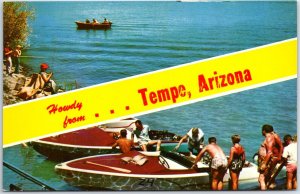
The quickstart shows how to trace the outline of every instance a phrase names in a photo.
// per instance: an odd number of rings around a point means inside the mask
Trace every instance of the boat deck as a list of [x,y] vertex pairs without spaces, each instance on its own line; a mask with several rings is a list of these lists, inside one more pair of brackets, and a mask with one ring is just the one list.
[[[68,167],[85,170],[90,170],[102,172],[113,172],[120,173],[120,171],[105,167],[94,165],[97,164],[105,165],[107,166],[120,168],[129,170],[132,172],[128,174],[149,174],[153,175],[182,174],[190,174],[197,173],[197,171],[193,169],[185,169],[175,170],[167,169],[166,167],[159,163],[159,157],[155,156],[146,156],[148,160],[145,164],[141,166],[133,163],[128,163],[124,162],[121,158],[126,157],[133,157],[137,155],[141,155],[141,153],[136,151],[131,152],[126,154],[117,155],[113,155],[115,156],[110,155],[98,157],[94,157],[77,160],[67,164]],[[90,164],[94,162],[96,164]]]
[[49,137],[41,139],[43,141],[62,144],[78,145],[87,146],[110,146],[114,144],[116,140],[113,138],[113,134],[108,133],[97,127],[91,127],[93,128],[89,128],[76,131]]

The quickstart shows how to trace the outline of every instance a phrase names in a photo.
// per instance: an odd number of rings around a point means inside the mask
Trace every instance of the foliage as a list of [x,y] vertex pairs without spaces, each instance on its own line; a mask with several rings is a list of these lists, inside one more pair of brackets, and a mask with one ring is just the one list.
[[4,2],[3,5],[3,42],[9,42],[11,47],[12,46],[16,46],[18,44],[24,46],[27,42],[27,38],[31,31],[31,30],[28,24],[28,21],[34,19],[34,10],[29,8],[29,6],[24,2]]

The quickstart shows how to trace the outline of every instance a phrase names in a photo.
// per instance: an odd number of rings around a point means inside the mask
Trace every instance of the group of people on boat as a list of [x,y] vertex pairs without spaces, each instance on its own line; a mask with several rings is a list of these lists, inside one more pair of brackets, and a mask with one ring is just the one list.
[[[88,24],[92,23],[93,24],[100,24],[99,20],[98,22],[98,20],[94,18],[93,18],[91,23],[89,19],[86,19],[86,23]],[[104,18],[103,22],[101,24],[105,24],[109,24],[109,20],[108,22],[107,18]]]
[[[240,143],[241,137],[236,134],[231,137],[233,146],[230,149],[229,157],[227,157],[221,147],[217,143],[216,137],[208,137],[208,145],[204,145],[204,132],[199,128],[192,128],[183,136],[175,147],[173,151],[177,151],[183,142],[187,140],[188,149],[191,155],[196,153],[197,155],[191,168],[197,169],[197,164],[203,157],[210,157],[210,165],[212,181],[211,182],[211,190],[223,190],[223,178],[228,169],[229,169],[231,180],[231,190],[238,190],[238,182],[240,173],[243,167],[250,164],[246,161],[245,150]],[[287,189],[297,189],[297,165],[297,136],[285,135],[283,144],[279,136],[279,135],[275,133],[273,127],[267,124],[262,126],[262,134],[265,138],[258,152],[258,168],[259,176],[258,180],[261,190],[265,190],[272,187],[274,184],[276,175],[273,174],[277,171],[276,165],[279,164],[286,165],[287,172]],[[119,147],[123,153],[126,153],[133,149],[134,145],[134,136],[136,136],[139,146],[143,151],[147,151],[147,146],[151,145],[156,145],[156,150],[159,151],[161,144],[161,140],[151,140],[148,135],[149,129],[149,125],[143,125],[141,121],[137,120],[135,123],[136,129],[132,131],[131,139],[127,139],[127,130],[125,129],[121,130],[120,137],[112,147],[114,148]]]

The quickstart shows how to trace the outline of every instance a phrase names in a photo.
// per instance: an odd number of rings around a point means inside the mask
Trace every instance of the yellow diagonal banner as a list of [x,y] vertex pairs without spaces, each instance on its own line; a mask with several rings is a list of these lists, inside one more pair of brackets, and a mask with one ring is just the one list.
[[[57,95],[11,106],[7,106],[3,108],[3,143],[5,147],[31,139],[69,130],[129,115],[134,115],[180,105],[234,92],[295,78],[297,73],[297,38],[284,41],[227,55],[199,61],[128,78],[94,86]],[[145,64],[141,64],[141,69]]]

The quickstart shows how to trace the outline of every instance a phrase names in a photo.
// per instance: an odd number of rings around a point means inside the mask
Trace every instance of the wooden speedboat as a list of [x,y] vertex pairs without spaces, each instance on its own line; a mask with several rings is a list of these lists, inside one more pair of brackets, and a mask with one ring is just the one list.
[[89,23],[78,21],[74,22],[76,23],[78,29],[98,29],[102,30],[109,29],[111,28],[112,22],[108,22],[96,23]]
[[[59,161],[65,161],[83,157],[88,156],[103,154],[115,153],[119,153],[119,149],[112,149],[111,145],[112,146],[118,138],[120,130],[127,129],[127,138],[130,139],[131,137],[131,132],[135,127],[134,121],[138,120],[134,118],[130,118],[93,127],[79,130],[45,138],[31,142],[31,144],[36,151],[52,160]],[[160,139],[165,144],[173,144],[177,143],[180,137],[177,137],[174,133],[170,133],[166,131],[150,130],[149,135],[151,139],[156,140]],[[137,149],[138,147],[137,143],[136,145]]]
[[[60,175],[62,179],[71,185],[85,189],[92,190],[125,190],[129,191],[134,190],[195,190],[203,189],[204,185],[209,185],[209,169],[208,165],[202,162],[198,162],[198,170],[190,169],[192,162],[184,156],[177,153],[167,153],[161,152],[160,154],[156,152],[141,152],[133,151],[126,154],[113,154],[97,156],[87,157],[70,161],[56,165],[55,168],[56,173]],[[252,179],[256,181],[258,177],[257,166],[251,163],[249,166],[244,168],[241,173],[240,179]],[[228,182],[228,176],[224,176],[224,181]],[[140,160],[147,160],[139,163]],[[134,159],[138,157],[138,161]]]

